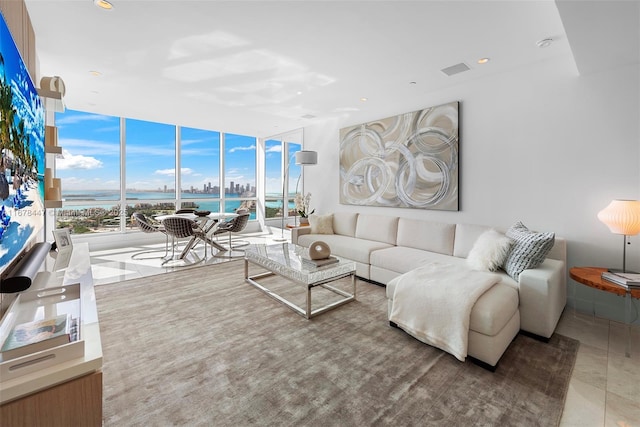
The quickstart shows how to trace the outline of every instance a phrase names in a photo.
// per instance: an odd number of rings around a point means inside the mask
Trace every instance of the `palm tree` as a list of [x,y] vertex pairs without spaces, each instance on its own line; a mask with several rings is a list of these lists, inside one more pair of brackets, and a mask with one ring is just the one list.
[[2,66],[3,73],[0,77],[0,173],[4,172],[5,166],[4,164],[5,150],[11,150],[12,129],[14,128],[14,121],[16,110],[13,104],[13,96],[10,84],[6,81],[6,75],[4,71],[4,59],[0,53],[0,66]]

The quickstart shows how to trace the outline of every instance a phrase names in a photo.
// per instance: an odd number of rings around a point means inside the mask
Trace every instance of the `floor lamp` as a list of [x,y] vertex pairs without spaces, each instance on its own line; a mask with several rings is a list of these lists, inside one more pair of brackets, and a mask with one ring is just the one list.
[[[598,213],[598,219],[606,225],[612,233],[623,235],[623,254],[622,273],[626,272],[626,254],[627,236],[640,234],[640,201],[634,200],[613,200],[607,207]],[[609,269],[614,272],[621,270]]]
[[[317,164],[317,152],[313,151],[303,150],[294,153],[295,160],[295,164],[300,166],[315,165]],[[277,242],[283,242],[287,240],[284,236],[284,231],[285,209],[285,205],[288,206],[288,198],[286,194],[285,194],[290,162],[289,163],[285,171],[283,182],[283,192],[282,190],[283,198],[283,207],[281,217],[281,237],[272,239]]]

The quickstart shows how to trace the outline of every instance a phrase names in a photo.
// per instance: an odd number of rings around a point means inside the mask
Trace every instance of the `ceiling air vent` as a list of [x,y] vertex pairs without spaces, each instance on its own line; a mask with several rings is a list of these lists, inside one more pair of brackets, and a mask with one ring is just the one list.
[[453,65],[443,69],[441,71],[448,76],[450,76],[466,71],[470,70],[470,69],[467,65],[463,63],[458,63],[460,64]]

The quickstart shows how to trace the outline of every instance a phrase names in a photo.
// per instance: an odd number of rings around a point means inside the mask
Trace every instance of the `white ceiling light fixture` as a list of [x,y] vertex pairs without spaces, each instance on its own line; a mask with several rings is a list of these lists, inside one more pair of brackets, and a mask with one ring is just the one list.
[[112,10],[113,8],[113,4],[106,0],[93,0],[94,5],[102,9],[107,10]]
[[536,42],[536,45],[540,48],[544,48],[548,47],[553,43],[553,39],[551,38],[546,38]]
[[364,97],[361,97],[360,100],[361,102],[365,102],[368,101],[368,98]]
[[490,58],[486,57],[482,58],[481,58],[477,60],[477,63],[480,64],[485,64],[489,62],[490,60]]

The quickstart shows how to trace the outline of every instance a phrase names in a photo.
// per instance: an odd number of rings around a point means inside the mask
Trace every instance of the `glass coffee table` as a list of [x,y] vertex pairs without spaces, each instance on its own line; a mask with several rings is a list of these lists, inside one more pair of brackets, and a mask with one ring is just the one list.
[[[245,281],[264,292],[268,295],[284,304],[299,314],[308,319],[352,301],[356,300],[355,262],[338,256],[339,262],[319,267],[312,266],[303,261],[303,256],[308,256],[308,248],[286,242],[272,245],[261,244],[248,246],[245,251],[245,261],[244,273]],[[306,287],[306,307],[301,307],[259,283],[258,280],[273,275],[278,275],[291,281],[293,286],[299,286]],[[339,300],[331,302],[321,307],[312,309],[312,289],[320,287],[341,296]],[[334,281],[346,277],[351,277],[351,292],[344,291],[329,284]],[[269,271],[250,276],[249,267],[250,263],[258,266]]]

